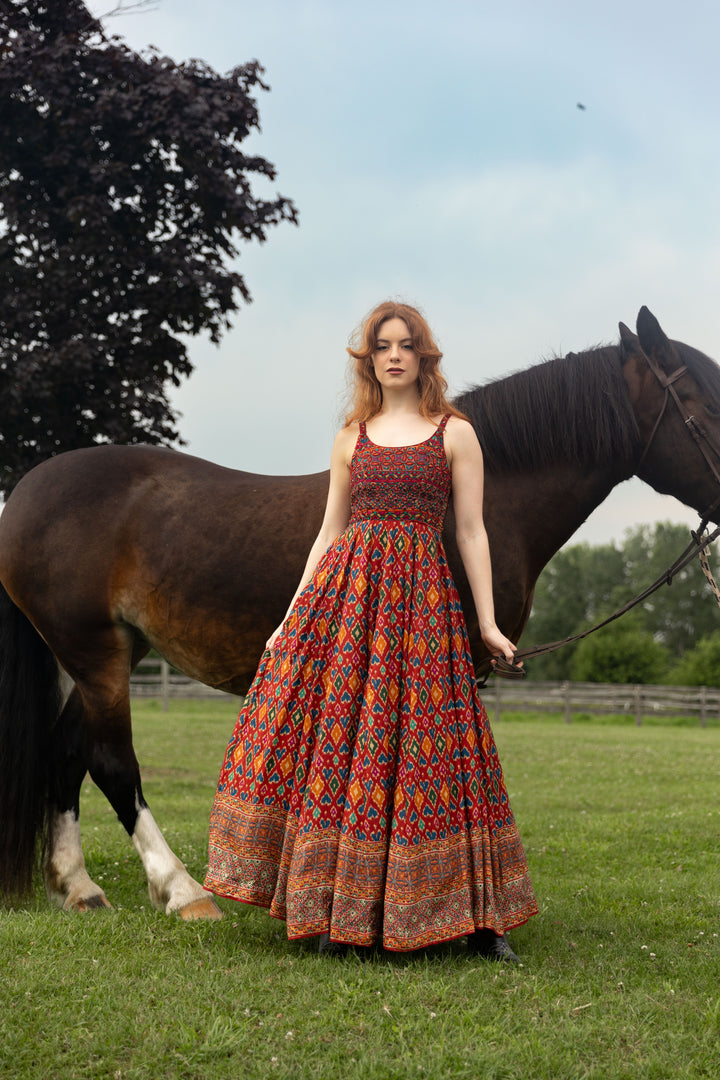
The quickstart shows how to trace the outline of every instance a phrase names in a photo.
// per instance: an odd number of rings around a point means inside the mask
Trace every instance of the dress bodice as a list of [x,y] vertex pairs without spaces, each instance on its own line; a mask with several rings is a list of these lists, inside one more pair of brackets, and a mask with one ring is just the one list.
[[451,489],[451,474],[444,451],[443,434],[449,416],[444,416],[434,434],[424,442],[404,447],[386,447],[375,444],[368,438],[364,421],[359,424],[360,431],[351,464],[351,522],[372,519],[390,519],[411,521],[442,529]]

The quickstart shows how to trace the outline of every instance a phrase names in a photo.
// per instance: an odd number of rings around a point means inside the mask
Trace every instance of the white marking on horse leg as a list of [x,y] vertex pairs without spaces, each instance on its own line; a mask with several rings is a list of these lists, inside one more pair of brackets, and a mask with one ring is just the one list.
[[83,911],[98,907],[111,907],[104,892],[89,876],[86,870],[81,844],[80,823],[73,810],[62,812],[54,811],[50,826],[51,831],[50,844],[51,855],[42,869],[48,898],[65,910]]
[[138,815],[132,837],[133,843],[143,863],[148,880],[149,892],[153,904],[167,914],[177,912],[184,918],[220,918],[221,914],[211,895],[189,875],[183,864],[171,850],[148,808],[137,805]]

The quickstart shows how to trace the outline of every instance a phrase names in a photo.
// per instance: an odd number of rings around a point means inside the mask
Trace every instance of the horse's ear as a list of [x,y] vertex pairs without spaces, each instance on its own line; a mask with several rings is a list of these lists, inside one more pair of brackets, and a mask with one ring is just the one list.
[[619,328],[623,358],[631,354],[640,350],[639,338],[622,322],[619,322]]
[[668,373],[678,366],[678,357],[672,344],[663,331],[658,321],[648,308],[643,306],[638,313],[637,328],[640,344],[643,350],[648,356],[652,355],[662,368]]
[[619,322],[619,328],[621,340],[620,350],[622,373],[628,388],[631,404],[635,407],[642,397],[650,372],[640,339],[623,323]]

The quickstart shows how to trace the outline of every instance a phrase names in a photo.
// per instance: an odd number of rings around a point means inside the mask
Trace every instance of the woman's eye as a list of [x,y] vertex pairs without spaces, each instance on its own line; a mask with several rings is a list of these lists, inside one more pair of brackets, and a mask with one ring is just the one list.
[[412,344],[405,344],[402,346],[405,350],[409,351],[413,351],[413,347]]

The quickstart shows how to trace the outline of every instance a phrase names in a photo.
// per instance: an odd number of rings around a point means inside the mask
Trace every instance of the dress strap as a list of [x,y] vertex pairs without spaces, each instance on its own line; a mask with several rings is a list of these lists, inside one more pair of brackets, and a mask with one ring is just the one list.
[[444,431],[451,414],[445,414],[442,418],[440,423],[437,429],[437,433],[442,434]]
[[362,438],[367,438],[366,431],[366,421],[359,421],[359,433]]

